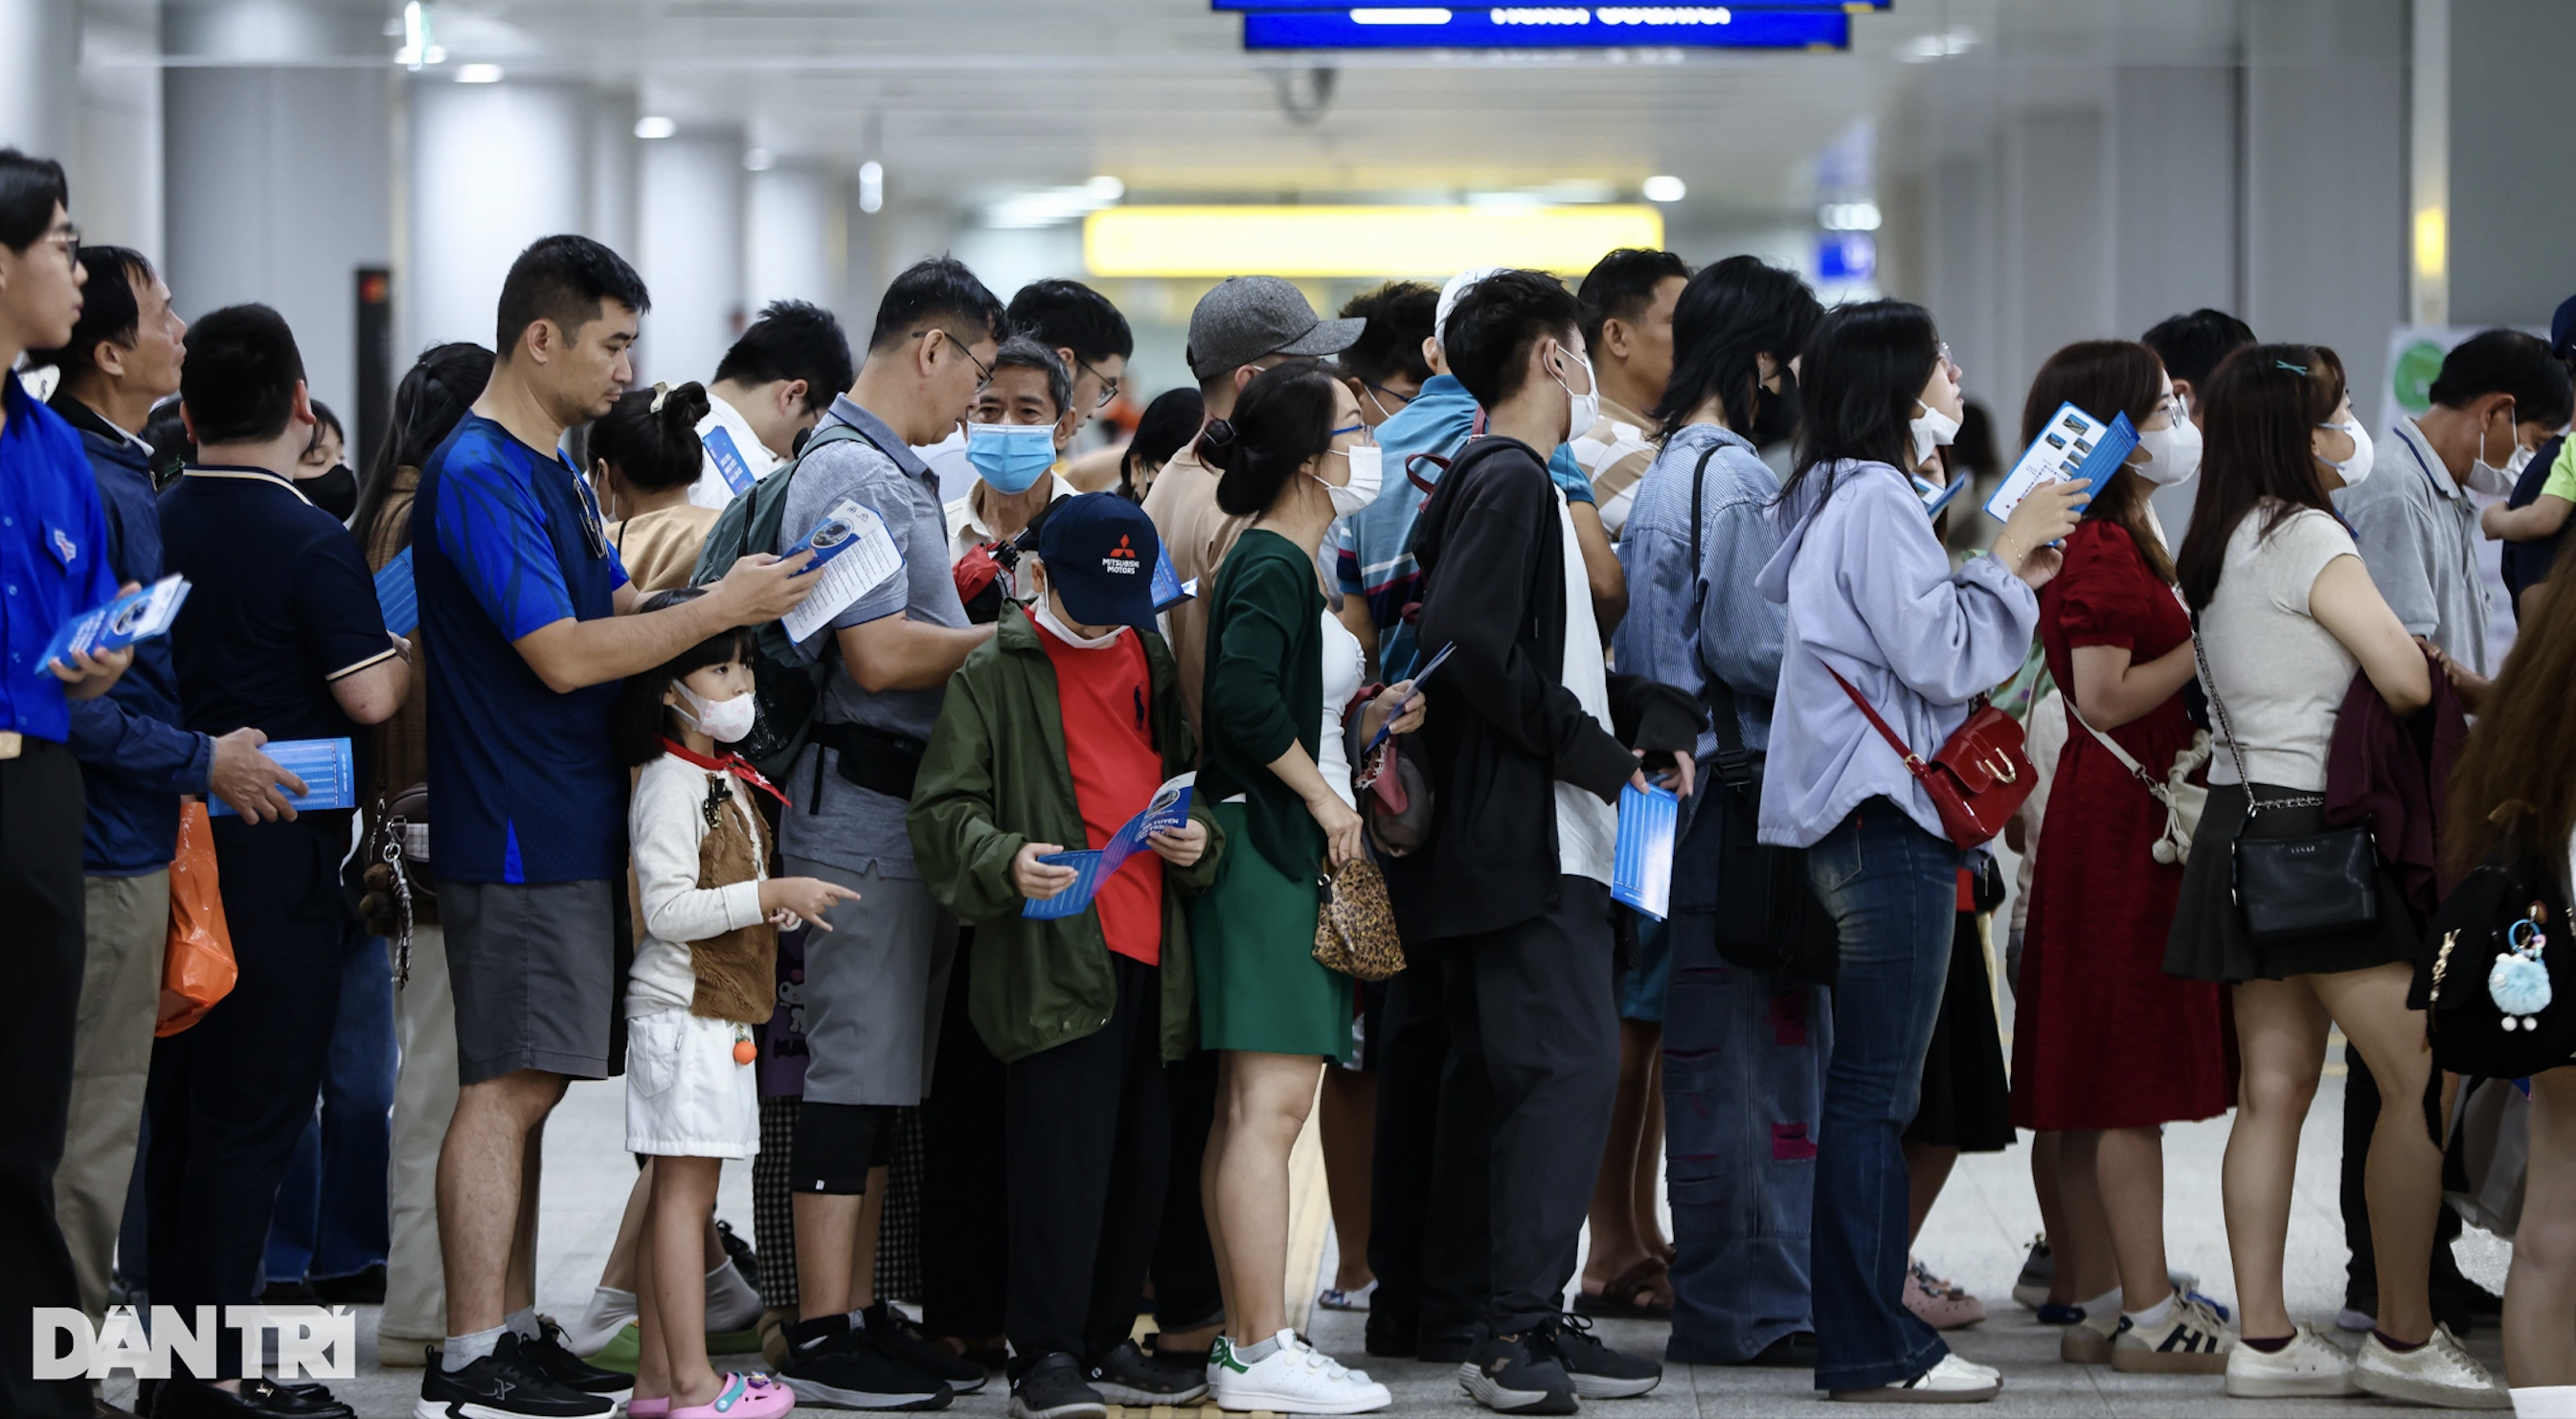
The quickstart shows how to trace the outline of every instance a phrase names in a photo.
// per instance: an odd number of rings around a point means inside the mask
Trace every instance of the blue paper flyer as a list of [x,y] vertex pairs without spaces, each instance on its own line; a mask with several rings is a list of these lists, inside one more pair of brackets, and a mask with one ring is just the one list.
[[1194,598],[1198,592],[1198,581],[1195,577],[1184,583],[1177,575],[1176,569],[1169,558],[1167,549],[1158,545],[1158,553],[1150,588],[1155,610],[1159,613],[1183,601]]
[[1953,478],[1938,486],[1918,474],[1909,476],[1914,489],[1924,504],[1928,516],[1937,519],[1967,486],[1966,478]]
[[1076,868],[1077,880],[1053,898],[1026,901],[1022,917],[1033,920],[1052,920],[1076,915],[1088,908],[1100,888],[1132,855],[1149,849],[1148,839],[1155,833],[1186,823],[1196,774],[1184,772],[1159,786],[1146,808],[1122,826],[1103,848],[1068,851],[1040,857],[1042,862]]
[[1455,649],[1454,642],[1440,649],[1412,678],[1412,688],[1387,716],[1385,721],[1363,749],[1360,756],[1364,760],[1391,736],[1391,727],[1421,693],[1425,682]]
[[1622,789],[1619,805],[1612,887],[1612,898],[1659,922],[1665,919],[1668,911],[1679,798],[1671,791],[1655,786],[1641,791],[1632,784]]
[[2007,520],[2022,500],[2041,483],[2088,479],[2092,491],[2097,493],[2137,445],[2137,434],[2124,412],[2106,424],[2070,403],[2062,404],[1984,506],[1987,513],[1999,521]]
[[[357,800],[351,739],[335,739],[271,741],[260,750],[306,785],[306,794],[289,798],[299,812],[354,808]],[[211,816],[233,815],[234,810],[223,800],[209,796],[208,807]]]
[[715,463],[720,474],[730,491],[737,496],[752,487],[756,478],[727,430],[720,426],[707,430],[701,439],[703,449]]
[[376,592],[385,627],[392,634],[407,637],[417,628],[419,617],[411,547],[407,545],[375,575]]
[[190,583],[176,573],[72,618],[57,631],[45,649],[43,660],[70,666],[73,653],[92,654],[116,650],[167,632],[190,591]]

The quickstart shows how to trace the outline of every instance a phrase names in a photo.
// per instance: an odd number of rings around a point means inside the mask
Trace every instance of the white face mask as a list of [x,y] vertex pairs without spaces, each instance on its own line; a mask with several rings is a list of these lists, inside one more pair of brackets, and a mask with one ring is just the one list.
[[2197,470],[2203,447],[2201,431],[2187,419],[2180,419],[2164,429],[2142,431],[2139,435],[2139,446],[2151,457],[2148,463],[2127,465],[2131,471],[2155,486],[2170,486],[2190,478]]
[[1587,392],[1578,395],[1560,374],[1554,376],[1569,395],[1570,421],[1567,439],[1582,435],[1590,430],[1601,418],[1601,401],[1596,376],[1587,357],[1574,357],[1582,366],[1586,374]]
[[2375,449],[2356,417],[2341,424],[2319,424],[2318,429],[2341,431],[2350,437],[2354,445],[2354,453],[2340,465],[2319,452],[2313,455],[2319,462],[2332,469],[2341,477],[2346,488],[2357,487],[2369,478],[2375,459]]
[[1129,628],[1122,626],[1114,627],[1104,635],[1093,637],[1078,632],[1054,612],[1052,600],[1042,589],[1031,605],[1031,610],[1039,624],[1052,634],[1074,648],[1088,650],[1103,649],[1115,643]]
[[1327,490],[1334,516],[1340,518],[1352,516],[1372,505],[1382,489],[1383,477],[1382,450],[1374,444],[1355,446],[1343,452],[1350,464],[1349,481],[1343,485],[1335,485],[1316,478]]
[[2521,445],[2518,439],[2513,441],[2511,454],[2502,466],[2491,465],[2486,458],[2488,441],[2482,428],[2479,454],[2473,462],[2467,482],[2472,490],[2492,496],[2506,496],[2512,493],[2522,471],[2531,460],[2532,450]]
[[703,732],[718,743],[734,743],[746,737],[755,726],[757,715],[756,697],[748,692],[720,701],[709,701],[690,690],[686,685],[674,683],[674,688],[683,702],[677,709]]
[[1933,449],[1949,445],[1961,430],[1961,423],[1918,399],[1918,407],[1923,411],[1910,421],[1914,461],[1917,468],[1932,456]]

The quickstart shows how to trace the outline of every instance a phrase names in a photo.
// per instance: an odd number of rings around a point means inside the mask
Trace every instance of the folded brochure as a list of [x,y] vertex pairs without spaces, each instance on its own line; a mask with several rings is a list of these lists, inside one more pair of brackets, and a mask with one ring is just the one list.
[[1194,598],[1198,592],[1198,580],[1193,578],[1185,582],[1178,577],[1177,572],[1168,555],[1168,548],[1158,545],[1156,562],[1150,588],[1155,610],[1159,613],[1185,600]]
[[392,634],[409,637],[417,627],[419,617],[411,547],[407,545],[375,575],[376,592],[385,628]]
[[[306,785],[306,793],[288,799],[299,812],[355,808],[356,804],[352,742],[349,738],[273,741],[261,746],[261,751]],[[210,816],[232,815],[234,810],[220,798],[208,797]]]
[[1678,806],[1677,795],[1659,786],[1640,790],[1631,783],[1621,791],[1613,868],[1612,898],[1660,922],[1668,914]]
[[190,583],[175,573],[74,617],[59,628],[45,649],[43,661],[70,666],[73,653],[95,654],[117,650],[167,632],[190,591]]
[[1390,711],[1381,727],[1362,750],[1361,758],[1365,759],[1392,735],[1391,727],[1421,693],[1425,682],[1455,649],[1454,642],[1440,649],[1412,678],[1412,688],[1402,700]]
[[1022,914],[1025,919],[1050,920],[1077,915],[1091,904],[1099,889],[1132,855],[1149,849],[1148,839],[1155,833],[1186,823],[1196,773],[1184,773],[1161,784],[1146,807],[1121,827],[1102,848],[1067,851],[1043,856],[1038,861],[1075,868],[1077,879],[1053,898],[1027,900]]
[[2069,402],[2061,405],[1984,506],[1986,513],[2003,522],[2033,489],[2047,482],[2087,480],[2096,495],[2137,445],[2138,437],[2125,413],[2119,413],[2107,424]]
[[904,567],[904,559],[875,510],[846,498],[827,511],[808,536],[783,555],[789,561],[810,550],[816,559],[804,574],[816,574],[821,579],[807,599],[780,619],[791,640],[801,643]]

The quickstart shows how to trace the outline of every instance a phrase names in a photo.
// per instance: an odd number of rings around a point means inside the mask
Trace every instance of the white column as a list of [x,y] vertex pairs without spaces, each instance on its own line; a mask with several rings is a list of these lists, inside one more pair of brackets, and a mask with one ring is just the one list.
[[[2447,320],[2458,325],[2515,325],[2546,329],[2555,306],[2576,289],[2576,274],[2567,259],[2567,234],[2576,222],[2576,193],[2556,170],[2564,166],[2552,152],[2567,129],[2561,100],[2563,60],[2576,46],[2576,8],[2554,0],[2449,0],[2446,121],[2442,141],[2447,173]],[[2427,66],[2419,50],[2418,73]]]
[[749,176],[744,308],[753,314],[774,299],[799,299],[829,306],[836,298],[839,279],[835,247],[841,240],[838,185],[818,167],[784,165]]
[[588,203],[584,232],[633,261],[636,255],[639,143],[632,132],[640,112],[634,93],[616,89],[592,95],[589,106]]
[[654,301],[636,352],[639,380],[678,382],[708,379],[738,330],[744,314],[743,172],[739,137],[720,134],[675,137],[643,143],[635,261]]
[[68,159],[78,221],[86,240],[136,248],[158,263],[166,258],[163,224],[164,198],[163,115],[159,28],[150,15],[91,13],[84,17],[81,34],[76,132]]
[[79,51],[80,7],[67,0],[0,0],[0,147],[15,147],[32,155],[69,161],[72,157],[75,80]]
[[405,329],[396,350],[407,355],[433,343],[463,339],[488,346],[494,341],[497,301],[503,279],[517,254],[540,236],[583,230],[588,182],[584,164],[586,94],[570,87],[512,82],[460,86],[440,76],[413,80],[410,95],[409,247],[412,269],[397,284]]

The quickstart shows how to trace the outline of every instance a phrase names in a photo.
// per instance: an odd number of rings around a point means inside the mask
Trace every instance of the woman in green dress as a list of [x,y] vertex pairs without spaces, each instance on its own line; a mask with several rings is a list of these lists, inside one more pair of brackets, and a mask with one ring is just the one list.
[[[1203,702],[1205,750],[1197,787],[1226,831],[1251,849],[1230,854],[1191,918],[1203,1045],[1221,1052],[1218,1109],[1202,1168],[1206,1211],[1229,1320],[1208,1367],[1221,1407],[1354,1414],[1390,1403],[1386,1389],[1314,1352],[1290,1330],[1285,1312],[1289,1153],[1311,1107],[1324,1057],[1349,1052],[1353,983],[1313,960],[1320,868],[1361,856],[1364,836],[1340,742],[1344,712],[1359,679],[1355,639],[1331,636],[1315,558],[1332,519],[1366,505],[1379,489],[1379,463],[1349,388],[1308,359],[1266,370],[1247,385],[1231,421],[1212,421],[1199,442],[1202,459],[1222,471],[1216,499],[1224,512],[1252,520],[1223,559],[1210,600]],[[1386,689],[1360,710],[1362,734],[1372,735],[1410,686]],[[1420,722],[1420,701],[1396,722],[1401,732]]]

